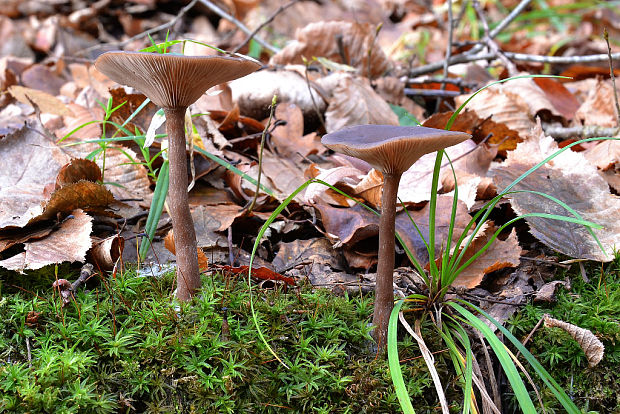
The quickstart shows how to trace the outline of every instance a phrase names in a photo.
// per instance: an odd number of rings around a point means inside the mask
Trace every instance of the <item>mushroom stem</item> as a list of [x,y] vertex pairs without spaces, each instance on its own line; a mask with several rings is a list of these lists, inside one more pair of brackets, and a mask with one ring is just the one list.
[[169,211],[173,224],[177,266],[177,298],[182,301],[188,301],[201,286],[197,256],[197,246],[195,230],[189,207],[187,190],[188,184],[186,148],[184,125],[186,107],[179,108],[164,108],[166,119],[166,130],[169,140],[168,156],[169,160]]
[[378,349],[384,349],[387,344],[387,335],[389,318],[393,307],[394,298],[393,287],[393,274],[395,259],[395,220],[397,195],[401,174],[392,174],[384,173],[384,180],[382,197],[381,202],[381,213],[379,227],[379,245],[373,320],[374,330],[373,334],[377,343]]

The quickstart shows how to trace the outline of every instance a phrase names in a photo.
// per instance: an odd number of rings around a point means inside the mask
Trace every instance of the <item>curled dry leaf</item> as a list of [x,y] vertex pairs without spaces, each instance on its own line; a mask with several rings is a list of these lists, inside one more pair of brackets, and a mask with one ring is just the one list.
[[55,188],[57,189],[71,183],[76,183],[82,180],[94,182],[100,181],[102,177],[101,172],[97,164],[92,161],[84,159],[74,159],[61,168],[56,178]]
[[75,210],[60,226],[57,230],[46,237],[24,243],[24,251],[4,260],[0,261],[0,267],[21,272],[28,270],[39,269],[47,265],[66,262],[84,261],[87,252],[91,246],[92,218],[81,210]]
[[392,110],[385,100],[379,96],[365,80],[361,78],[355,78],[349,75],[343,75],[338,78],[337,85],[333,91],[333,95],[329,103],[325,116],[327,132],[334,132],[349,126],[367,124],[376,124],[399,125],[398,117]]
[[112,270],[120,257],[124,248],[124,238],[119,235],[114,235],[104,239],[92,238],[93,245],[88,254],[89,261],[91,261],[96,265],[98,269],[107,271]]
[[602,360],[604,354],[604,345],[591,331],[563,321],[553,318],[549,315],[545,313],[544,317],[545,327],[557,327],[562,329],[568,333],[572,338],[576,340],[584,352],[591,368],[595,366]]
[[[339,206],[344,206],[351,207],[355,202],[334,191],[330,188],[320,183],[311,183],[306,189],[304,196],[304,200],[309,203],[317,203],[321,202]],[[353,186],[358,183],[362,174],[359,170],[351,167],[339,167],[323,170],[317,167],[319,174],[314,177],[312,177],[337,187],[344,185]]]
[[[608,262],[612,260],[614,248],[620,245],[620,197],[610,194],[608,185],[598,174],[596,168],[586,160],[582,154],[570,151],[566,151],[535,171],[515,186],[513,190],[528,190],[542,192],[561,200],[576,211],[584,219],[603,226],[603,229],[592,229],[604,248],[604,253],[583,225],[537,217],[526,218],[532,234],[546,245],[557,251],[575,258],[586,258],[592,260]],[[505,162],[492,169],[491,173],[499,189],[503,189],[523,173],[559,149],[552,137],[546,137],[539,124],[530,139],[520,144],[515,151],[510,152]],[[520,192],[508,196],[513,209],[517,215],[538,212],[573,217],[564,208],[548,199],[532,193]]]
[[[345,268],[342,256],[339,251],[333,249],[331,244],[326,238],[316,238],[307,240],[298,240],[288,243],[280,243],[278,252],[273,261],[273,265],[280,271],[296,279],[302,279],[307,277],[313,285],[324,283],[334,271],[339,271]],[[289,269],[285,272],[281,269]]]
[[[303,63],[303,58],[310,60],[314,57],[323,57],[335,62],[346,64],[356,68],[361,75],[368,77],[376,77],[384,73],[391,65],[384,52],[375,41],[375,29],[371,24],[346,21],[329,21],[312,23],[296,31],[294,40],[271,58],[270,63],[277,64]],[[341,56],[339,42],[343,51],[344,56]]]
[[[139,163],[139,159],[136,153],[129,148],[108,146],[106,150],[105,167],[105,177],[106,187],[118,201],[122,201],[130,205],[136,205],[142,207],[149,207],[152,199],[152,191],[150,187],[150,182],[146,168]],[[103,168],[103,158],[98,158],[97,163]]]
[[[200,247],[197,247],[198,265],[200,271],[205,272],[208,270],[208,259],[203,251]],[[172,228],[164,238],[164,244],[165,248],[173,254],[176,255],[174,240],[174,232]]]

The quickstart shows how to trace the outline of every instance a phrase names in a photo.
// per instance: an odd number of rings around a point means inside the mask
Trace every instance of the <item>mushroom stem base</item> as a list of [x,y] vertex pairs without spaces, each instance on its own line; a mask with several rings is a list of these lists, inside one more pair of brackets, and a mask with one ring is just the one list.
[[392,310],[394,301],[393,284],[393,274],[395,259],[395,219],[397,195],[401,174],[384,174],[384,180],[379,228],[379,244],[373,322],[374,328],[373,335],[380,350],[385,349],[387,342],[387,335],[389,318]]
[[196,236],[188,202],[188,182],[186,148],[184,121],[187,107],[181,108],[168,108],[164,109],[166,117],[166,130],[169,140],[168,156],[169,160],[169,186],[168,201],[169,211],[173,224],[177,266],[177,298],[182,301],[189,301],[201,285],[197,256],[197,247]]

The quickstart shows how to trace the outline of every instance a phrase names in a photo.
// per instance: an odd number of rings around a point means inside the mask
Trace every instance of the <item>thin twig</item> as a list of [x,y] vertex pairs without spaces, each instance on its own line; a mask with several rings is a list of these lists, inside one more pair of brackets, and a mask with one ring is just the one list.
[[[563,64],[595,63],[599,62],[608,61],[609,57],[608,54],[599,54],[579,56],[546,56],[506,52],[502,52],[506,57],[515,61],[520,61],[540,63]],[[450,65],[470,62],[478,60],[488,60],[497,58],[496,53],[482,53],[477,55],[459,54],[452,57],[449,62]],[[409,72],[409,76],[413,78],[419,76],[436,71],[442,68],[444,63],[443,61],[439,61],[413,69]],[[610,57],[614,60],[620,59],[620,53],[613,53]]]
[[[438,89],[422,89],[404,88],[404,94],[407,96],[420,96],[429,97],[448,98],[452,98],[458,96],[463,93],[459,91],[446,90]],[[445,87],[445,83],[441,83]]]
[[247,210],[247,214],[251,213],[256,203],[260,189],[260,183],[262,170],[263,148],[264,150],[265,139],[267,132],[271,125],[272,120],[274,115],[277,98],[274,94],[270,108],[270,115],[262,134],[261,139],[258,161],[258,169],[257,184],[254,196]]
[[152,34],[171,27],[175,25],[179,19],[180,19],[191,9],[192,9],[199,0],[192,0],[191,2],[180,10],[177,15],[172,18],[169,22],[162,24],[158,26],[145,31],[130,38],[123,41],[113,42],[108,43],[100,44],[81,50],[76,53],[78,55],[85,55],[94,50],[98,50],[107,46],[115,46],[122,47],[134,41],[148,36]]
[[491,52],[496,53],[498,58],[504,63],[511,77],[517,74],[517,70],[516,65],[509,60],[501,51],[499,47],[493,38],[491,38],[488,23],[478,0],[473,0],[472,4],[478,16],[483,28],[485,34],[482,40],[487,46]]
[[[449,61],[452,55],[453,39],[453,33],[454,25],[452,9],[452,0],[448,0],[447,4],[448,6],[448,42],[446,50],[446,56],[444,61],[443,70],[443,77],[448,78],[449,65]],[[435,112],[439,112],[440,107],[442,102],[442,95],[439,96],[436,102]],[[446,83],[442,83],[440,87],[440,91],[444,92],[446,88]]]
[[[240,21],[216,5],[212,2],[208,0],[198,0],[202,4],[221,17],[231,22],[247,35],[252,35],[253,31],[251,30]],[[260,37],[258,35],[254,34],[252,38],[263,47],[273,53],[277,53],[280,49],[268,43]]]
[[[544,321],[544,317],[542,318],[541,318],[530,332],[526,338],[522,341],[522,346],[523,344],[524,348],[533,335],[543,322]],[[520,350],[516,355],[517,359],[520,355]]]
[[249,34],[247,36],[236,48],[232,50],[232,53],[236,53],[244,46],[254,38],[258,32],[268,25],[281,13],[296,3],[301,0],[291,0],[289,3],[282,5],[276,10],[263,22],[258,26]]
[[617,116],[617,126],[620,126],[620,107],[618,99],[618,93],[615,81],[615,76],[612,56],[607,29],[605,27],[604,32],[604,36],[608,49],[608,55],[610,70],[610,74],[612,82],[614,93],[614,99],[616,108]]

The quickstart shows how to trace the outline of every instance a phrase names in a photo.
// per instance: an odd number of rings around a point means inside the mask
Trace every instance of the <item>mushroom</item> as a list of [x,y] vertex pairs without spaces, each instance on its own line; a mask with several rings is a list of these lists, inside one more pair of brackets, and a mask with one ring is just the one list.
[[409,127],[385,125],[359,125],[324,135],[321,140],[325,146],[333,150],[365,161],[383,173],[384,178],[379,229],[379,244],[375,299],[373,319],[374,330],[373,334],[380,350],[384,348],[386,344],[388,323],[394,300],[393,287],[393,274],[395,258],[395,217],[398,187],[402,173],[408,169],[422,156],[462,142],[470,138],[470,134],[424,127]]
[[130,86],[142,92],[156,104],[164,109],[166,120],[166,130],[169,141],[168,155],[169,161],[169,212],[173,223],[177,265],[177,299],[184,301],[190,300],[201,284],[197,256],[197,245],[194,227],[189,207],[187,190],[188,182],[185,133],[184,126],[185,113],[189,105],[193,104],[205,91],[215,85],[241,77],[260,69],[260,63],[249,58],[224,56],[187,56],[172,54],[115,51],[102,54],[95,62],[95,68],[120,84]]

